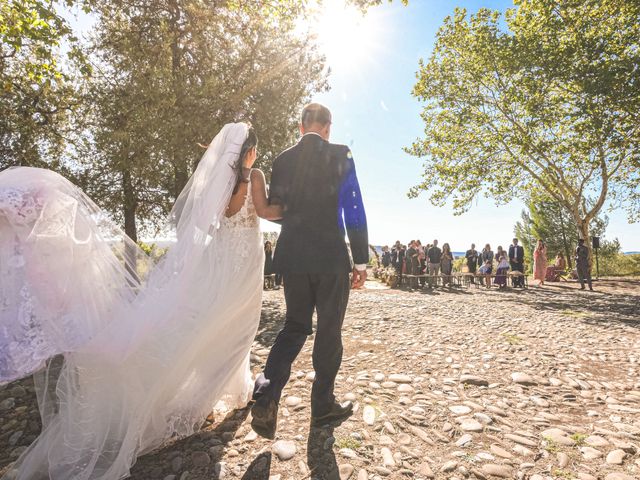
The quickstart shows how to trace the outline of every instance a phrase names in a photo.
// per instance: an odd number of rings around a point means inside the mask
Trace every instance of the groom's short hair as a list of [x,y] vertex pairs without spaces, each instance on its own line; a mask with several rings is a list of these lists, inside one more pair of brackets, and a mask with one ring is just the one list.
[[314,124],[326,125],[331,123],[331,113],[329,109],[323,105],[318,103],[310,103],[303,108],[301,115],[301,122],[303,127],[307,128]]

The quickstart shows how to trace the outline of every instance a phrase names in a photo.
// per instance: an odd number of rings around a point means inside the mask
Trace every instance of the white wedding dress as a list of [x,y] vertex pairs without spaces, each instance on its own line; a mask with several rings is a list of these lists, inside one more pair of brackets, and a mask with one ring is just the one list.
[[213,140],[173,209],[170,222],[175,242],[155,267],[85,194],[65,179],[51,171],[27,168],[8,169],[0,174],[0,384],[34,373],[43,424],[42,433],[4,477],[8,479],[114,480],[126,477],[137,457],[173,437],[192,434],[215,408],[224,410],[246,405],[252,389],[249,352],[259,324],[264,256],[258,220],[249,189],[243,208],[229,219],[224,214],[237,178],[232,169],[248,131],[246,124],[227,124]]

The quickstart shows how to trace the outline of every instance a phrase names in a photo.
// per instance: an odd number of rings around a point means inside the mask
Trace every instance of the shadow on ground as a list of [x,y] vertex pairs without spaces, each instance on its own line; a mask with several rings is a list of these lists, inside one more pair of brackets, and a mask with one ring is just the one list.
[[636,328],[640,328],[640,310],[638,306],[638,296],[630,293],[637,292],[640,285],[640,281],[601,281],[593,283],[595,291],[581,291],[576,283],[548,283],[542,288],[532,287],[518,296],[516,301],[527,304],[538,310],[553,311],[586,323],[605,326],[609,325],[622,324]]
[[264,346],[270,348],[279,332],[283,326],[285,321],[285,312],[283,308],[281,308],[278,302],[271,300],[263,299],[263,304],[260,321],[255,341]]
[[[132,469],[130,479],[137,480],[148,480],[154,478],[165,478],[168,472],[173,472],[179,479],[182,472],[189,471],[189,478],[197,478],[218,479],[224,477],[223,466],[220,462],[224,456],[229,443],[234,439],[237,431],[249,414],[249,407],[230,412],[221,422],[211,429],[204,428],[191,436],[178,440],[150,453],[140,457]],[[261,460],[254,465],[253,475],[246,478],[257,480],[268,477],[270,458],[268,462]],[[266,470],[266,476],[258,476],[257,467]],[[209,457],[208,462],[202,453],[207,453]],[[186,452],[198,452],[194,455]]]

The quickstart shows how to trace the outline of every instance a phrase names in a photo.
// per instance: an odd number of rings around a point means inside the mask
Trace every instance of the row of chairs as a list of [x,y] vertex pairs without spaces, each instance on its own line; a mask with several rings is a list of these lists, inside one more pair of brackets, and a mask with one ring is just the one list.
[[[409,274],[402,274],[400,284],[407,286],[411,285],[412,281],[423,283],[434,286],[443,286],[447,284],[458,287],[469,287],[475,284],[476,288],[484,281],[489,278],[493,283],[497,276],[495,273],[489,275],[485,274],[460,272],[455,272],[450,275],[439,275],[421,274],[417,275]],[[520,280],[521,284],[528,289],[528,276],[522,273],[515,271],[511,271],[506,274],[507,280],[507,286],[513,285],[516,279]]]

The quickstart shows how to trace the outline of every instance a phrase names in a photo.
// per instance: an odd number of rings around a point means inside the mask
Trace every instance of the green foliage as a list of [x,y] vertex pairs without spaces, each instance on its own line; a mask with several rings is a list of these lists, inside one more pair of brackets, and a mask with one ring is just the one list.
[[[15,165],[45,166],[60,169],[60,157],[66,145],[65,138],[69,131],[71,115],[77,106],[79,85],[74,80],[90,74],[90,68],[68,24],[56,11],[52,3],[41,0],[3,0],[0,4],[0,169]],[[72,5],[72,1],[68,0],[66,5]]]
[[441,207],[451,200],[456,214],[466,211],[478,195],[493,197],[499,205],[515,198],[527,199],[532,190],[542,191],[571,214],[583,237],[589,237],[589,226],[607,200],[625,208],[632,221],[640,214],[639,170],[640,146],[638,114],[640,107],[640,3],[623,0],[596,0],[549,2],[542,0],[515,0],[516,7],[504,13],[483,9],[470,16],[462,8],[446,19],[438,33],[434,50],[428,61],[422,61],[413,94],[426,104],[421,116],[425,124],[424,138],[418,140],[406,151],[424,159],[423,181],[410,191],[410,197],[429,190],[431,203]]
[[575,433],[571,435],[571,439],[575,440],[576,446],[581,446],[585,445],[585,441],[588,436],[588,435],[580,433]]
[[341,449],[346,448],[350,449],[355,450],[359,449],[362,445],[359,441],[349,436],[341,437],[336,438],[335,445],[336,449]]
[[[533,253],[538,239],[543,239],[547,247],[547,257],[551,263],[559,252],[564,255],[570,268],[573,264],[573,259],[578,240],[581,236],[579,232],[579,227],[573,218],[560,203],[543,194],[532,194],[527,202],[528,210],[522,211],[521,220],[517,222],[514,228],[514,233],[524,247],[526,264],[533,265]],[[589,227],[593,236],[603,236],[608,222],[608,217],[594,217]]]
[[82,166],[81,185],[124,225],[127,234],[135,239],[139,229],[153,236],[205,150],[198,144],[207,144],[225,123],[246,119],[252,123],[259,137],[257,166],[269,173],[274,156],[291,143],[296,132],[299,111],[312,92],[326,88],[322,60],[308,39],[296,37],[293,32],[296,10],[276,9],[259,2],[220,3],[195,0],[101,0],[94,3],[99,20],[92,40],[93,62],[98,66],[87,99],[90,135],[79,156]]
[[[620,252],[619,243],[616,238],[613,242],[608,242],[602,243],[598,253],[598,270],[600,276],[640,276],[640,254],[632,254],[626,255]],[[595,261],[593,271],[595,274]]]

